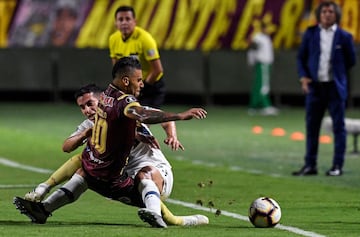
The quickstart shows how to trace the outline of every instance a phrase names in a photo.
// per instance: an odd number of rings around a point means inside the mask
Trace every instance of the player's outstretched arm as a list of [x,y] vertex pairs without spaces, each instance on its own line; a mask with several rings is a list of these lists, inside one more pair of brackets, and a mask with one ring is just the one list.
[[193,108],[178,114],[183,118],[179,120],[189,120],[193,118],[200,119],[205,119],[207,114],[207,111],[201,108]]
[[126,109],[125,114],[130,118],[135,119],[143,123],[148,124],[153,124],[171,121],[184,120],[189,120],[193,118],[199,119],[203,119],[206,118],[207,112],[207,111],[201,108],[193,108],[183,112],[179,113],[175,113],[162,111],[160,110],[147,107],[137,106],[133,106]]

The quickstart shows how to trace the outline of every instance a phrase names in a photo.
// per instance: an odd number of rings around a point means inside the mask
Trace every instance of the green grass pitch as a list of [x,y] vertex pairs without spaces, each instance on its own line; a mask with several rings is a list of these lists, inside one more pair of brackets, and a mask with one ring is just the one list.
[[[54,212],[45,225],[38,225],[30,223],[27,217],[19,213],[12,203],[13,196],[22,196],[40,182],[47,179],[49,174],[22,169],[25,165],[50,170],[54,170],[71,156],[61,151],[62,142],[83,119],[78,108],[73,104],[29,103],[1,103],[0,111],[0,236],[132,236],[210,236],[259,236],[280,237],[284,236],[339,237],[360,235],[360,154],[350,154],[353,148],[352,137],[348,135],[348,148],[343,177],[326,177],[325,172],[331,165],[333,144],[321,144],[319,151],[319,176],[309,177],[292,177],[291,172],[302,167],[305,147],[304,141],[292,141],[289,136],[294,132],[304,132],[304,108],[283,108],[277,117],[249,116],[244,107],[208,107],[208,119],[200,121],[196,120],[177,122],[178,136],[185,147],[185,151],[173,152],[163,144],[162,149],[173,166],[175,180],[171,201],[166,204],[175,213],[181,215],[200,213],[209,216],[210,224],[206,226],[190,227],[170,227],[166,229],[153,229],[137,217],[137,209],[106,199],[91,191],[87,191],[78,201]],[[277,200],[282,209],[282,219],[278,228],[263,229],[255,228],[246,219],[250,203],[259,196],[268,196]],[[152,125],[151,129],[161,142],[165,136],[159,125]],[[287,134],[277,137],[271,135],[272,128],[282,127]],[[187,108],[182,106],[167,106],[165,110],[179,112]],[[348,110],[347,117],[360,118],[360,112],[356,110]],[[255,124],[264,128],[261,134],[252,134],[252,128]],[[5,164],[4,159],[23,165],[18,167]],[[190,205],[190,207],[179,205],[177,201]],[[332,135],[323,131],[324,135]],[[196,210],[192,206],[201,208]]]

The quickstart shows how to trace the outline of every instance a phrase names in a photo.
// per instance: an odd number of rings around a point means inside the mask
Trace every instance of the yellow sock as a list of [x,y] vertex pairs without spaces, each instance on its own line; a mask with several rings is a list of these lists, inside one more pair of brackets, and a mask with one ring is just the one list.
[[178,216],[174,216],[173,214],[162,201],[161,203],[161,209],[163,220],[169,225],[178,225],[182,226],[183,224],[183,220],[182,218]]
[[77,154],[72,157],[67,161],[59,168],[55,171],[45,183],[52,187],[69,179],[81,166],[81,154]]

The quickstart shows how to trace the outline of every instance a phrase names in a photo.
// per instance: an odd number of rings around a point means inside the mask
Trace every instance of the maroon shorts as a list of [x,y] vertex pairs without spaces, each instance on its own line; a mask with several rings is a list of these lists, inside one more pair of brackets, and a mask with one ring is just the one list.
[[134,180],[130,177],[124,176],[120,176],[110,180],[102,180],[95,177],[89,176],[91,175],[86,174],[85,181],[86,179],[89,189],[90,189],[98,193],[103,196],[110,198],[114,200],[120,201],[128,205],[131,205],[139,207],[145,207],[142,200],[141,195],[138,191],[137,186],[134,185]]

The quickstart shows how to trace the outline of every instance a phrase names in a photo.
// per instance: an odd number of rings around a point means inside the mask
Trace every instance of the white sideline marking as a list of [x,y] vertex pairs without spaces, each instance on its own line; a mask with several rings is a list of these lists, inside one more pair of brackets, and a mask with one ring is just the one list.
[[18,184],[14,185],[0,184],[0,189],[9,189],[13,188],[11,189],[16,188],[33,188],[34,186],[35,185],[25,184]]
[[2,164],[9,167],[17,168],[25,170],[32,171],[39,173],[51,174],[53,171],[48,169],[44,169],[31,166],[25,165],[23,165],[19,163],[13,161],[0,157],[0,164]]
[[[304,236],[311,237],[327,237],[313,232],[307,231],[295,227],[280,225],[282,224],[279,224],[274,227],[279,229],[288,231],[297,234]],[[167,202],[178,205],[198,210],[200,210],[214,213],[217,211],[216,210],[198,205],[181,201],[168,198],[166,201]],[[221,215],[222,215],[245,221],[249,221],[248,217],[239,214],[221,210]]]
[[[20,164],[16,162],[0,157],[0,164],[7,166],[26,170],[31,171],[38,173],[52,173],[53,171],[48,169],[44,169]],[[307,231],[294,227],[278,224],[275,228],[288,231],[297,234],[308,237],[327,237],[313,232]],[[198,205],[168,198],[166,201],[167,202],[178,205],[198,210],[214,213],[216,212],[216,210]],[[222,215],[245,221],[249,221],[248,217],[239,214],[221,210],[221,215]],[[33,187],[33,185],[22,184],[14,185],[10,185],[0,184],[0,189],[9,188],[14,188]]]

